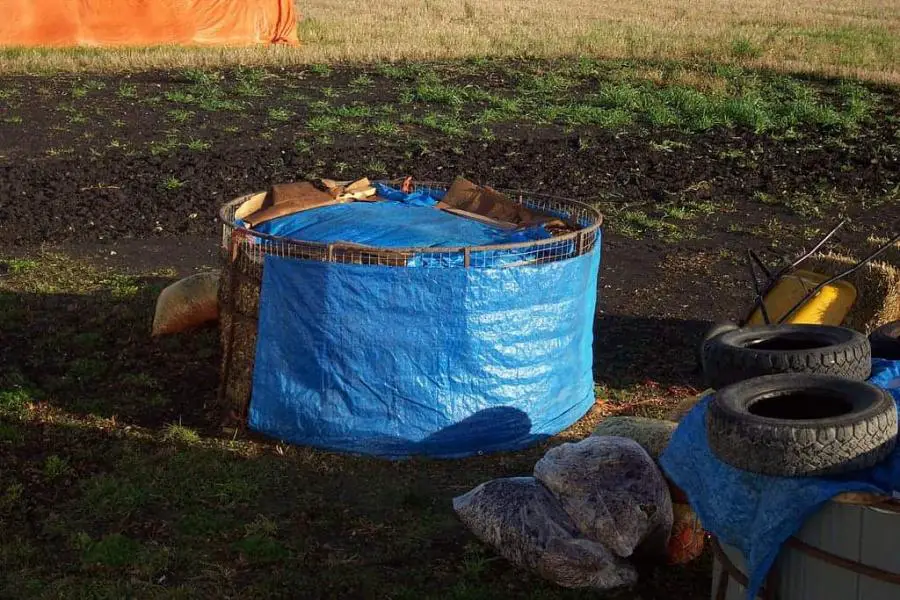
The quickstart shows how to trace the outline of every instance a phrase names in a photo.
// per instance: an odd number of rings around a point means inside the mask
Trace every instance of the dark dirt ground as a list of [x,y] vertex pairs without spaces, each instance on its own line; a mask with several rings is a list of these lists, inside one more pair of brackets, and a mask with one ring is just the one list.
[[[900,229],[900,104],[896,90],[866,89],[867,109],[840,127],[814,112],[842,93],[839,83],[790,79],[773,83],[766,110],[782,115],[783,88],[815,95],[817,103],[760,132],[750,126],[697,126],[724,104],[684,105],[674,123],[660,126],[636,104],[629,122],[606,126],[570,116],[620,109],[584,104],[593,86],[638,86],[617,68],[593,70],[534,63],[439,69],[438,83],[421,68],[230,74],[162,73],[125,76],[0,78],[0,524],[5,532],[0,545],[0,598],[582,598],[596,595],[558,589],[499,560],[457,523],[449,499],[489,478],[526,473],[547,446],[513,454],[450,462],[416,460],[395,464],[295,448],[243,435],[229,439],[208,412],[218,383],[219,348],[213,328],[154,341],[148,335],[155,296],[173,278],[216,265],[217,209],[226,200],[280,182],[315,176],[450,179],[460,174],[482,183],[545,192],[597,203],[606,214],[595,348],[598,405],[581,423],[552,442],[579,438],[608,414],[658,414],[701,387],[693,350],[710,321],[737,317],[752,299],[741,253],[751,247],[772,261],[799,252],[843,217],[852,219],[830,247],[859,255],[874,247],[869,236],[886,236]],[[646,567],[638,588],[613,597],[675,600],[709,597],[708,558],[685,568]],[[558,106],[567,117],[542,117],[542,105]],[[505,119],[485,119],[485,111],[504,108]]]

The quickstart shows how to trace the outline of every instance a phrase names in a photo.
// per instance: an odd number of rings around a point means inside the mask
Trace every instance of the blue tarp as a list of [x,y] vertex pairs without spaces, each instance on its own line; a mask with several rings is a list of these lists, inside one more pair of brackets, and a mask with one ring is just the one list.
[[[716,536],[724,543],[739,549],[747,561],[750,581],[747,598],[753,600],[783,543],[829,500],[842,492],[865,491],[891,495],[900,491],[900,446],[886,461],[870,469],[835,478],[795,478],[773,477],[751,473],[737,469],[717,459],[709,449],[704,416],[712,396],[707,396],[681,422],[660,460],[663,469],[672,481],[685,492],[706,530]],[[875,359],[870,383],[886,388],[900,405],[900,361],[888,361]]]
[[575,258],[532,266],[512,268],[413,268],[331,263],[266,256],[260,305],[258,340],[249,423],[253,429],[287,441],[337,450],[400,458],[418,453],[445,458],[521,448],[567,428],[587,412],[594,402],[592,370],[592,335],[600,254],[599,238],[594,252]]
[[407,194],[379,184],[378,191],[384,201],[338,204],[299,212],[260,224],[253,230],[266,234],[305,241],[326,243],[349,242],[383,248],[426,247],[458,247],[501,244],[546,239],[552,236],[542,225],[521,229],[504,229],[479,221],[462,217],[433,208],[443,194],[436,191],[419,192]]

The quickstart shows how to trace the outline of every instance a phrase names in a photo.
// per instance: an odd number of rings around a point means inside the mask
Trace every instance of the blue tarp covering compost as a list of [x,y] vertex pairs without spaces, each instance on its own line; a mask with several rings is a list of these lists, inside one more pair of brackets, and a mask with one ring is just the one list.
[[[746,559],[750,573],[747,599],[753,600],[783,543],[829,500],[842,492],[867,491],[891,496],[900,490],[900,447],[885,461],[872,468],[836,478],[790,478],[766,476],[739,470],[717,459],[709,449],[704,416],[712,396],[707,396],[681,422],[660,460],[662,467],[672,481],[686,493],[705,528],[726,544],[738,548]],[[886,388],[900,405],[900,361],[888,361],[875,359],[870,383]]]
[[546,239],[552,237],[542,225],[521,229],[503,229],[484,222],[461,217],[433,207],[444,194],[431,190],[407,194],[379,184],[377,193],[386,200],[375,202],[356,202],[332,205],[295,213],[260,224],[254,230],[266,234],[305,241],[326,243],[349,242],[383,248],[428,247],[460,247],[502,244]]
[[254,430],[291,442],[331,449],[395,457],[423,454],[440,457],[460,457],[482,452],[519,449],[567,428],[593,406],[592,339],[600,249],[599,241],[593,252],[576,258],[520,268],[413,268],[331,263],[266,256],[259,313],[259,330],[249,423]]

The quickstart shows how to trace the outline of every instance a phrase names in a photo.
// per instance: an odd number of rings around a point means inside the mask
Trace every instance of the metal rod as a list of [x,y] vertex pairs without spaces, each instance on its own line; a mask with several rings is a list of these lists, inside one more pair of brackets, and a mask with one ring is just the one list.
[[804,254],[790,265],[782,269],[777,275],[779,277],[785,273],[794,269],[820,249],[830,238],[834,236],[836,232],[848,222],[846,218],[841,221],[809,251]]
[[771,279],[772,275],[771,271],[768,268],[762,261],[756,253],[756,252],[751,249],[748,250],[749,255],[760,268],[769,279]]
[[779,321],[781,323],[795,312],[808,300],[826,286],[834,282],[850,275],[869,262],[887,250],[900,240],[900,234],[897,234],[885,244],[850,268],[817,285],[800,300],[789,310],[785,313]]
[[747,263],[756,296],[754,303],[760,310],[766,325],[770,325],[771,323],[769,315],[763,297],[759,281],[754,268],[754,259],[752,250],[748,249],[747,254]]
[[[809,251],[803,254],[791,263],[781,268],[773,275],[769,279],[761,294],[763,298],[768,295],[781,279],[788,273],[793,270],[817,251],[841,228],[847,223],[847,219],[843,219],[834,227]],[[758,303],[754,303],[754,307],[739,324],[743,327],[750,319]]]

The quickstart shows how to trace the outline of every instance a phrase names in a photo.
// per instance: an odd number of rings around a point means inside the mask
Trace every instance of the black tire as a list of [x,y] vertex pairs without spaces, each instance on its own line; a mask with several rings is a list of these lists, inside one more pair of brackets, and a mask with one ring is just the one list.
[[900,360],[900,321],[894,321],[881,326],[874,330],[869,337],[873,357],[894,360]]
[[744,381],[717,391],[709,406],[706,423],[710,448],[719,459],[739,469],[772,476],[828,476],[860,470],[882,462],[894,449],[897,441],[898,419],[895,402],[887,392],[868,383],[821,375],[780,374]]
[[751,327],[726,332],[707,341],[703,347],[703,360],[704,374],[709,386],[716,389],[754,377],[780,373],[798,373],[832,375],[860,381],[864,380],[871,374],[871,351],[868,339],[863,334],[846,328],[815,325],[771,325]]
[[697,350],[697,363],[701,366],[701,371],[705,371],[705,366],[703,360],[703,348],[708,341],[726,332],[739,329],[738,325],[729,321],[720,321],[713,324],[704,336],[702,341]]

